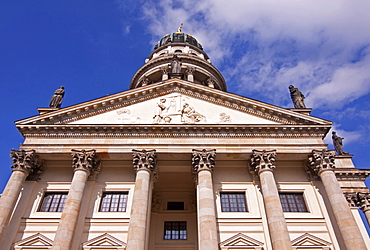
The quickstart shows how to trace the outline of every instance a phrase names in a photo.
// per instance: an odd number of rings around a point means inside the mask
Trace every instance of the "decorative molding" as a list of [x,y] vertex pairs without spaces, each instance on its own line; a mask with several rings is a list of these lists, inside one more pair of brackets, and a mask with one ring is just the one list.
[[14,248],[15,250],[30,249],[51,249],[53,241],[40,233],[37,233],[33,235],[14,243]]
[[347,202],[348,202],[350,207],[358,207],[364,212],[370,210],[370,193],[366,192],[348,192],[343,194],[345,195]]
[[72,166],[74,169],[74,171],[80,170],[85,171],[89,173],[91,179],[95,179],[97,175],[100,171],[100,166],[101,162],[98,157],[96,153],[96,150],[92,149],[93,150],[80,150],[72,149],[72,156],[73,160],[72,162]]
[[24,137],[59,138],[84,138],[89,137],[100,138],[98,137],[107,138],[127,137],[138,138],[150,138],[159,137],[164,138],[169,137],[174,138],[183,138],[181,137],[192,138],[256,138],[260,137],[277,138],[322,138],[326,133],[330,126],[322,126],[312,127],[312,125],[291,125],[288,127],[285,125],[254,125],[232,124],[215,124],[211,125],[205,124],[149,124],[144,125],[136,124],[122,124],[118,125],[51,125],[25,126],[17,127]]
[[264,243],[261,242],[244,234],[240,233],[237,234],[223,241],[219,244],[221,249],[223,250],[232,249],[249,249],[262,250],[263,248]]
[[141,170],[145,170],[152,174],[154,182],[155,181],[157,181],[158,175],[156,165],[156,151],[155,149],[149,150],[144,150],[146,149],[139,150],[133,149],[132,151],[133,159],[133,163],[135,172],[137,172]]
[[11,168],[15,171],[21,171],[27,173],[27,177],[26,180],[29,181],[38,181],[39,177],[43,170],[44,164],[44,163],[39,157],[36,153],[35,150],[11,150],[10,155],[12,159],[12,164]]
[[370,170],[365,169],[347,168],[335,168],[334,171],[336,176],[338,180],[343,181],[359,181],[364,182],[366,179],[370,174]]
[[355,192],[345,192],[344,195],[347,201],[349,206],[352,207],[356,207],[357,205],[356,206],[357,200],[357,196]]
[[329,250],[332,248],[329,246],[333,245],[331,243],[318,237],[308,233],[304,233],[304,234],[300,236],[293,240],[292,241],[293,250],[306,249],[314,248],[315,249]]
[[107,233],[103,234],[87,241],[82,244],[83,250],[98,249],[102,249],[123,250],[125,249],[127,244],[124,242],[118,239]]
[[327,149],[319,150],[314,149],[312,150],[312,154],[308,159],[308,163],[306,166],[306,170],[311,176],[315,176],[315,175],[319,176],[321,172],[326,171],[332,171],[335,167],[335,151],[333,150],[325,150]]
[[275,164],[276,156],[276,150],[252,150],[251,163],[250,165],[251,171],[256,172],[254,173],[259,174],[263,171],[267,171],[266,170],[272,171],[276,168]]
[[205,170],[213,171],[215,165],[216,149],[207,150],[205,149],[201,150],[193,149],[192,152],[192,161],[193,173],[196,173],[200,171]]

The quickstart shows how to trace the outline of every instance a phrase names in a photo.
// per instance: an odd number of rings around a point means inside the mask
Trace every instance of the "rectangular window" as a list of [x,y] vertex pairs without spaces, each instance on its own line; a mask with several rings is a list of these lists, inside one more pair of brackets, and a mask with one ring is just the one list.
[[247,212],[247,208],[246,204],[245,195],[244,193],[222,193],[220,194],[221,198],[221,206],[222,212]]
[[126,212],[127,202],[128,196],[128,192],[123,192],[125,193],[103,193],[103,194],[100,206],[99,212]]
[[42,203],[39,209],[39,212],[62,212],[63,209],[67,198],[67,193],[45,193],[43,198]]
[[167,240],[186,240],[187,238],[187,231],[186,226],[187,228],[186,221],[166,221],[164,225],[164,239]]
[[184,202],[168,202],[167,205],[167,210],[184,210]]
[[280,200],[282,205],[282,208],[284,212],[308,212],[304,198],[303,193],[279,193]]

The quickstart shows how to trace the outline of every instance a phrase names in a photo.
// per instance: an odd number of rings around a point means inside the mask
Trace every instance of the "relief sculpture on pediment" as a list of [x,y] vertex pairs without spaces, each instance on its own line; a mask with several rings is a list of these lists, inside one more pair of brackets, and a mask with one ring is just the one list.
[[200,113],[196,111],[194,107],[189,104],[189,100],[185,97],[181,95],[175,95],[164,98],[161,98],[156,100],[153,119],[153,124],[174,124],[179,123],[192,124],[200,122],[206,122],[206,117]]
[[132,117],[131,115],[131,111],[129,109],[125,108],[124,108],[116,111],[116,112],[118,116],[117,120],[118,118],[119,123],[124,124],[137,124],[141,122],[141,118],[139,117]]

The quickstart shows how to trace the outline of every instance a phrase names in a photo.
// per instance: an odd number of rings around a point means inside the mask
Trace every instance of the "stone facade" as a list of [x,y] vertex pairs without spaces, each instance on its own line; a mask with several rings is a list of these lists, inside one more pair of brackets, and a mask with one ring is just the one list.
[[[184,35],[184,40],[172,41],[184,33],[174,34],[160,42],[145,64],[133,77],[130,90],[64,108],[43,111],[38,115],[15,122],[25,139],[19,151],[12,151],[13,173],[0,199],[0,249],[105,249],[152,250],[265,249],[370,249],[369,239],[357,209],[361,208],[370,220],[370,198],[368,190],[363,182],[370,172],[356,169],[350,155],[337,155],[328,150],[322,139],[331,128],[331,122],[309,115],[310,109],[286,109],[227,92],[224,79],[215,67],[211,65],[208,57],[190,35]],[[171,60],[175,53],[180,61],[176,73],[171,73]]]

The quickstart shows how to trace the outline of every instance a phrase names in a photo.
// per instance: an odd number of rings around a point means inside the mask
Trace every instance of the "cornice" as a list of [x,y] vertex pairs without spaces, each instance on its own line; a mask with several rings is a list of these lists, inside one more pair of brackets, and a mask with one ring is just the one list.
[[24,127],[24,125],[59,125],[66,124],[107,112],[115,110],[152,99],[176,92],[209,102],[259,117],[264,118],[279,123],[289,125],[297,125],[301,124],[308,125],[331,125],[331,122],[322,119],[299,113],[251,99],[234,94],[195,84],[189,83],[185,81],[177,79],[170,79],[163,82],[118,93],[61,109],[21,120],[16,122],[18,128]]
[[19,125],[18,128],[22,135],[26,137],[66,138],[77,137],[75,138],[90,137],[104,137],[146,138],[199,138],[261,138],[292,138],[315,137],[322,138],[330,129],[329,125],[312,126],[310,125],[265,125],[217,124],[207,125],[209,124],[195,125],[156,125],[150,124],[138,125],[134,124],[114,125],[75,125]]
[[336,176],[338,180],[345,181],[365,181],[365,180],[370,174],[370,169],[364,169],[346,168],[334,168],[334,171]]

